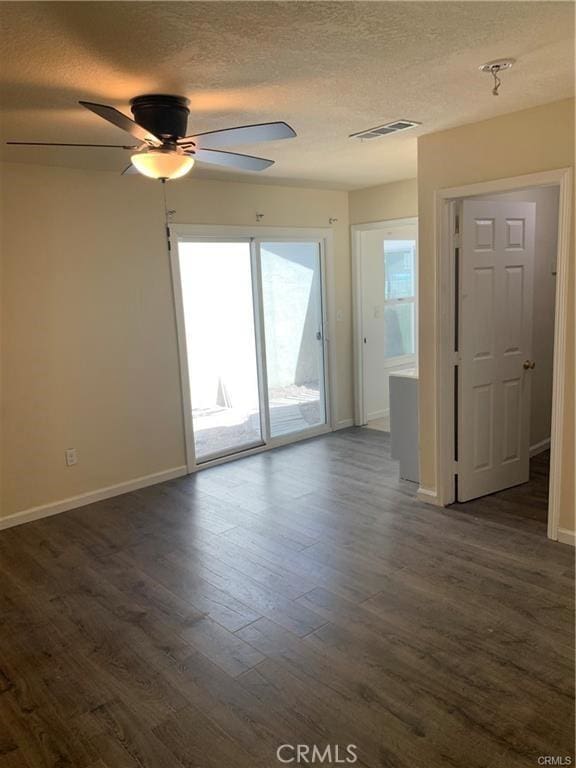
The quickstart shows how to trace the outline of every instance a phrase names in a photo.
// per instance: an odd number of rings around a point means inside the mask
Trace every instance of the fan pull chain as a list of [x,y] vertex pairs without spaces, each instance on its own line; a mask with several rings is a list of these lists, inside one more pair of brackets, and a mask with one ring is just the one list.
[[167,200],[166,185],[166,179],[160,179],[162,186],[163,200],[164,214],[165,224],[167,228],[171,222],[172,217],[176,211],[168,208]]
[[166,228],[168,228],[169,222],[168,210],[167,206],[166,185],[166,179],[161,179],[164,210]]

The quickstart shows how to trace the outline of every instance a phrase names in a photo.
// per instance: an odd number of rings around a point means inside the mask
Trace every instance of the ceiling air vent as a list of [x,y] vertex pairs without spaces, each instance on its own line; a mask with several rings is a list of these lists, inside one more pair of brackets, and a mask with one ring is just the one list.
[[365,139],[373,139],[401,131],[404,131],[417,126],[421,124],[417,122],[406,120],[398,120],[393,122],[367,130],[356,133],[350,135],[350,138]]

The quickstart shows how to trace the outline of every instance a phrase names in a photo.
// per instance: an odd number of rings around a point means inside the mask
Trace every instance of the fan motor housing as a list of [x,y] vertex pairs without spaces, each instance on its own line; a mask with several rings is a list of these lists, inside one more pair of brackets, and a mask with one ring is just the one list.
[[132,112],[136,122],[154,135],[160,138],[175,140],[186,136],[189,111],[189,101],[186,97],[169,95],[155,95],[136,96],[130,102]]

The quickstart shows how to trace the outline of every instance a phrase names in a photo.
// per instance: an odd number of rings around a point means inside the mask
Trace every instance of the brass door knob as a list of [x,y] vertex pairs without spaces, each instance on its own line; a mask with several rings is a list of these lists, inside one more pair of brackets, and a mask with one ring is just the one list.
[[523,368],[526,370],[532,370],[534,369],[536,364],[535,361],[526,360],[523,364]]

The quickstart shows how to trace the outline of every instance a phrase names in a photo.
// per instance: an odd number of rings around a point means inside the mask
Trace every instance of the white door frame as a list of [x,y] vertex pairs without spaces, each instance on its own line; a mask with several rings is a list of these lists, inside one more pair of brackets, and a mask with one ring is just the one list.
[[434,374],[436,426],[435,439],[436,461],[436,490],[419,488],[419,497],[443,507],[455,501],[453,476],[456,468],[454,461],[454,382],[453,367],[455,360],[453,351],[455,291],[453,261],[453,226],[455,202],[463,198],[521,190],[537,187],[558,186],[560,191],[559,202],[557,267],[553,369],[553,389],[550,476],[548,518],[548,537],[557,541],[562,467],[562,449],[564,429],[573,426],[564,424],[564,385],[567,373],[566,356],[568,317],[568,275],[570,248],[570,234],[572,210],[572,168],[563,168],[521,176],[494,180],[457,187],[437,190],[435,194],[435,228],[436,296],[433,324],[436,330],[435,370]]
[[[364,393],[364,336],[363,321],[362,282],[361,235],[365,231],[413,226],[418,226],[418,217],[410,217],[359,224],[351,226],[352,283],[353,327],[354,397],[354,424],[358,426],[366,424],[367,417]],[[416,300],[416,360],[417,358],[417,343],[418,294]],[[416,272],[416,281],[418,270],[418,241],[417,239]]]
[[[333,249],[333,230],[325,228],[291,228],[248,226],[191,225],[174,223],[169,226],[169,246],[180,371],[182,414],[188,473],[284,445],[334,430],[337,407],[335,300]],[[267,238],[271,240],[287,240],[319,243],[322,279],[322,295],[324,326],[323,330],[324,344],[324,383],[326,403],[326,424],[301,433],[273,438],[266,444],[260,445],[197,464],[195,457],[190,384],[178,248],[178,240],[205,239],[220,241],[237,241],[245,240],[252,243]],[[257,301],[256,311],[261,314],[262,309]],[[251,257],[254,262],[254,249],[251,244]]]

